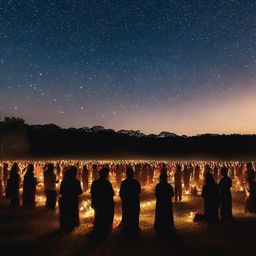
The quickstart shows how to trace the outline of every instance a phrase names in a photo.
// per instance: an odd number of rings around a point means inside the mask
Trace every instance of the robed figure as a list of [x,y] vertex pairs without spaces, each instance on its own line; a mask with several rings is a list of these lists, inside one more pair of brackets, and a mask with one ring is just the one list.
[[134,178],[134,172],[132,168],[128,167],[126,171],[127,178],[124,180],[122,182],[120,190],[120,195],[122,203],[122,232],[125,234],[131,235],[136,234],[139,230],[139,223],[140,203],[140,199],[141,187],[139,182],[135,179]]
[[114,192],[111,183],[107,180],[109,169],[103,167],[99,172],[99,179],[98,179],[92,183],[91,189],[92,207],[95,211],[94,216],[94,228],[92,234],[92,238],[98,241],[104,240],[111,231],[112,230],[114,214],[114,198],[113,200]]
[[232,185],[232,179],[227,176],[228,172],[228,170],[225,166],[221,169],[221,173],[223,177],[220,181],[219,183],[220,199],[220,212],[221,220],[224,221],[231,221],[232,219],[232,197],[230,189],[231,189]]
[[24,176],[23,187],[23,206],[26,208],[30,208],[30,209],[35,207],[35,201],[36,187],[37,181],[35,177],[34,176],[34,166],[33,164],[29,164],[27,168],[27,170]]
[[82,189],[80,183],[76,178],[77,172],[77,167],[73,166],[71,168],[65,171],[64,179],[61,183],[60,190],[61,198],[59,199],[60,217],[60,225],[63,231],[66,232],[71,232],[73,231],[75,227],[79,226],[79,195],[82,194]]
[[51,163],[50,163],[44,173],[44,186],[46,198],[46,209],[53,210],[55,209],[57,197],[56,187],[56,183],[59,182],[56,180],[56,176],[54,172],[54,165]]
[[248,175],[247,181],[246,192],[247,196],[245,204],[245,212],[254,213],[256,213],[256,188],[255,173],[253,170],[249,176]]
[[205,177],[206,183],[203,188],[202,192],[202,196],[204,199],[204,210],[205,220],[209,223],[216,223],[218,220],[218,210],[220,201],[219,200],[219,188],[217,184],[214,180],[212,176],[209,172],[206,172]]
[[174,195],[173,189],[171,185],[167,182],[167,174],[165,173],[161,173],[160,178],[160,182],[156,185],[155,189],[156,205],[155,217],[154,228],[159,234],[167,234],[173,231],[174,231],[173,209],[172,206],[172,198]]
[[86,165],[84,165],[82,171],[82,177],[83,187],[83,191],[86,192],[88,190],[89,186],[89,171]]
[[19,206],[20,204],[19,194],[20,176],[18,173],[18,164],[16,163],[15,162],[11,168],[10,175],[10,176],[8,180],[7,179],[6,194],[7,197],[10,201],[10,208],[15,208]]

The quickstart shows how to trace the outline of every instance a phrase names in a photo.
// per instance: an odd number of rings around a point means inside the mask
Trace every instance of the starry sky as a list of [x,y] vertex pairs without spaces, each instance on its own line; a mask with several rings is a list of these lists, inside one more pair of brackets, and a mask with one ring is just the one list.
[[82,127],[98,125],[117,130],[124,129],[140,130],[146,134],[166,131],[189,135],[205,133],[256,133],[256,0],[99,0],[0,0],[0,117],[13,116],[24,118],[28,124],[39,124],[54,123],[62,127]]

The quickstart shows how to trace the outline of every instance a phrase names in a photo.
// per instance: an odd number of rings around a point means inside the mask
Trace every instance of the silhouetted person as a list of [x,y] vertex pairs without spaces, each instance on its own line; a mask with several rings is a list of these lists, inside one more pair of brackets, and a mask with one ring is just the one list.
[[63,231],[66,232],[71,232],[73,231],[75,227],[79,226],[79,195],[82,194],[82,191],[80,183],[76,178],[77,172],[77,167],[73,166],[69,168],[71,169],[66,170],[64,177],[64,178],[61,183],[60,190],[61,197],[59,202],[60,214],[60,225]]
[[30,208],[30,209],[35,207],[35,202],[36,186],[37,182],[35,177],[34,176],[34,166],[33,164],[29,164],[27,168],[27,170],[24,176],[23,187],[23,206],[26,208]]
[[8,181],[9,175],[8,164],[6,163],[4,163],[3,168],[3,182],[5,191],[6,191],[7,183],[7,179]]
[[182,174],[181,167],[182,166],[178,165],[176,167],[175,175],[174,173],[175,185],[175,200],[177,203],[178,199],[180,202],[182,199]]
[[82,174],[83,190],[85,193],[89,188],[89,171],[86,165],[83,166]]
[[61,174],[61,168],[60,163],[57,163],[56,166],[56,171],[57,179],[60,180],[61,176],[60,178]]
[[141,164],[137,164],[136,163],[135,168],[134,176],[136,180],[140,181],[140,174]]
[[202,196],[204,199],[204,208],[205,220],[209,223],[215,223],[218,221],[218,217],[219,199],[219,188],[217,184],[214,180],[211,174],[212,173],[206,172],[205,177],[206,183],[203,188],[202,192]]
[[92,169],[92,177],[93,181],[97,180],[98,178],[98,169],[96,164],[93,164]]
[[205,177],[207,173],[211,173],[212,169],[211,171],[211,168],[209,164],[206,164],[204,170],[203,176]]
[[246,185],[247,196],[245,206],[245,212],[254,213],[256,213],[256,187],[255,176],[255,172],[253,173],[251,173],[247,180],[247,187]]
[[147,169],[148,175],[148,183],[149,185],[153,184],[154,172],[154,168],[149,164]]
[[122,170],[119,164],[117,164],[116,167],[115,171],[116,177],[116,186],[119,187],[120,187],[122,176]]
[[189,191],[190,185],[190,179],[191,169],[188,168],[186,164],[184,167],[183,173],[184,185],[186,191]]
[[230,189],[231,189],[232,185],[232,180],[227,176],[228,172],[228,169],[225,167],[224,166],[221,170],[221,175],[224,177],[220,180],[219,184],[220,200],[220,212],[221,220],[224,221],[231,221],[232,219],[232,197]]
[[172,208],[172,198],[174,195],[173,189],[171,185],[167,182],[167,174],[165,173],[161,173],[160,177],[160,181],[156,186],[155,190],[156,202],[156,207],[155,216],[154,229],[160,234],[167,234],[173,231],[174,231],[173,209]]
[[114,214],[114,199],[113,201],[114,192],[111,183],[107,179],[109,171],[107,168],[104,168],[99,171],[99,175],[100,175],[99,179],[93,182],[91,187],[92,207],[95,211],[94,220],[94,229],[92,233],[92,239],[99,242],[99,241],[104,240],[111,231],[112,230]]
[[161,169],[161,173],[163,173],[167,174],[167,168],[165,163],[163,163]]
[[236,175],[239,179],[240,184],[242,187],[243,183],[243,166],[240,162],[236,167]]
[[11,168],[10,175],[10,176],[7,182],[7,186],[6,190],[7,196],[10,200],[10,208],[17,208],[20,204],[19,193],[20,177],[18,173],[18,164],[16,163],[15,162]]
[[50,210],[54,210],[56,205],[57,192],[56,191],[56,185],[57,181],[56,180],[56,176],[54,172],[54,165],[49,163],[44,173],[44,186],[46,198],[46,208]]
[[147,184],[147,166],[145,163],[142,167],[141,178],[141,183],[142,187],[145,187]]
[[200,168],[198,164],[197,164],[194,171],[194,180],[197,186],[199,186],[200,174]]
[[0,168],[0,197],[4,196],[3,195],[3,182],[2,184],[3,176],[3,169],[1,165]]
[[215,163],[213,170],[213,176],[215,181],[217,182],[219,177],[219,171],[217,166]]
[[125,234],[131,235],[136,234],[139,230],[139,223],[140,203],[140,199],[141,187],[139,183],[135,178],[134,180],[134,173],[132,168],[127,168],[126,173],[127,177],[124,181],[123,179],[120,190],[120,195],[122,202],[122,232]]
[[253,168],[253,166],[251,162],[249,162],[249,164],[248,162],[246,166],[245,179],[247,183],[251,182],[254,178],[255,176],[255,172]]

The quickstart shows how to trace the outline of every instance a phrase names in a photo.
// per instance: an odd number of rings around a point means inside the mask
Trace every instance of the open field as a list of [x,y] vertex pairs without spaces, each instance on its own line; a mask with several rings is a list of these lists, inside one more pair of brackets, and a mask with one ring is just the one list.
[[[177,236],[166,239],[159,238],[155,233],[153,229],[154,213],[154,194],[153,189],[144,190],[141,195],[141,220],[140,225],[142,230],[138,237],[128,241],[122,238],[117,224],[120,217],[120,201],[116,197],[116,216],[115,227],[112,233],[105,242],[97,246],[89,243],[87,235],[92,225],[92,221],[91,217],[86,217],[81,211],[81,226],[74,232],[67,235],[62,233],[58,230],[59,226],[58,221],[58,211],[54,212],[47,212],[40,203],[35,210],[26,210],[22,208],[15,210],[8,209],[7,202],[4,198],[0,200],[0,236],[1,252],[4,251],[10,255],[102,255],[201,255],[253,255],[256,249],[255,240],[256,220],[256,216],[244,213],[244,201],[245,197],[242,191],[233,193],[233,200],[234,202],[233,211],[235,218],[234,222],[229,224],[218,224],[213,226],[209,226],[205,223],[195,223],[189,218],[190,212],[202,212],[203,202],[201,197],[188,196],[183,202],[173,203],[175,223],[177,230]],[[85,201],[89,199],[89,194],[85,193],[80,200]]]

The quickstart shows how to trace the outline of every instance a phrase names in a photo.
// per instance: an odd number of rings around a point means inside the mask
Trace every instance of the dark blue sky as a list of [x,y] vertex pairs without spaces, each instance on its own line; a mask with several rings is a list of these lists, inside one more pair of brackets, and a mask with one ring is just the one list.
[[235,132],[248,133],[256,133],[256,2],[246,0],[202,1],[190,0],[164,1],[76,0],[65,1],[57,0],[28,0],[24,1],[12,0],[0,0],[0,116],[20,116],[30,123],[54,123],[66,127],[77,127],[99,125],[116,129],[138,129],[146,133],[158,133],[164,130],[178,133],[193,134],[208,132],[229,133]]

